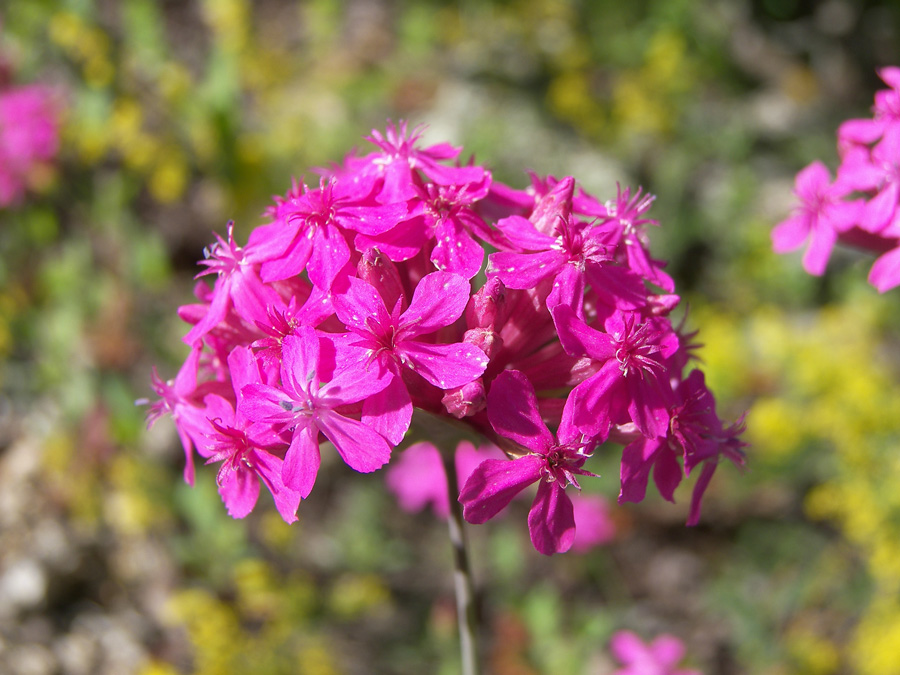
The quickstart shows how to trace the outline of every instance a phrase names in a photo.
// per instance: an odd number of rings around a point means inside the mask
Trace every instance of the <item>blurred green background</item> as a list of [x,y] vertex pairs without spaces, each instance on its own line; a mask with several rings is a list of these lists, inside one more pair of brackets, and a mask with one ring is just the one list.
[[[231,521],[219,500],[212,471],[201,468],[194,490],[181,483],[183,452],[168,420],[147,432],[136,399],[148,396],[151,365],[169,378],[185,355],[176,305],[189,301],[201,248],[232,218],[244,238],[271,200],[312,168],[337,161],[388,119],[428,124],[427,141],[450,140],[515,187],[527,185],[525,170],[573,176],[602,199],[614,196],[617,181],[658,195],[651,214],[663,224],[649,235],[690,306],[689,325],[701,331],[703,366],[725,416],[748,414],[749,471],[722,466],[709,493],[700,527],[685,529],[687,487],[675,507],[656,498],[615,510],[617,541],[586,555],[543,558],[530,548],[522,509],[497,523],[471,529],[476,578],[482,591],[483,655],[489,673],[607,673],[615,669],[606,645],[614,629],[629,628],[647,638],[669,631],[687,642],[689,664],[707,674],[900,674],[900,370],[896,354],[900,328],[897,295],[879,296],[865,281],[871,259],[843,249],[823,279],[806,276],[797,257],[771,254],[768,233],[789,212],[794,173],[817,157],[836,168],[834,131],[841,120],[869,114],[879,66],[900,64],[900,7],[885,0],[604,0],[411,1],[403,0],[28,0],[3,3],[0,49],[20,83],[39,80],[58,87],[65,99],[63,146],[57,169],[23,205],[0,214],[0,671],[13,674],[454,673],[458,668],[449,549],[442,522],[401,512],[379,479],[327,465],[295,525],[288,528],[264,499],[246,521]],[[595,488],[612,498],[618,491],[617,459],[611,451]]]

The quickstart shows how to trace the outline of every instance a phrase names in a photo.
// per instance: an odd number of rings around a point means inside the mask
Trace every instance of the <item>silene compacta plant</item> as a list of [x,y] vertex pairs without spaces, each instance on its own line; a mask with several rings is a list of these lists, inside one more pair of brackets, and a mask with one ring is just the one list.
[[[150,406],[149,421],[171,413],[186,454],[185,481],[194,483],[194,454],[218,466],[217,485],[228,512],[237,519],[250,513],[264,484],[284,520],[290,524],[314,489],[322,452],[336,452],[352,470],[368,474],[394,461],[390,487],[411,509],[433,500],[437,512],[448,514],[457,560],[457,589],[465,665],[473,672],[471,585],[460,516],[477,525],[493,518],[529,486],[537,485],[526,523],[535,549],[547,555],[572,549],[578,531],[595,531],[603,509],[579,509],[578,529],[571,495],[592,478],[591,456],[622,446],[619,502],[642,501],[650,476],[662,496],[670,501],[684,476],[697,471],[687,524],[697,524],[703,495],[721,459],[743,464],[741,424],[723,425],[701,371],[690,368],[693,339],[669,318],[679,302],[672,280],[648,253],[645,226],[658,224],[646,216],[654,197],[623,187],[607,202],[581,190],[573,177],[531,177],[529,187],[519,190],[496,181],[485,167],[457,162],[460,150],[445,143],[421,147],[421,130],[400,124],[368,136],[372,152],[350,155],[311,185],[296,183],[266,211],[266,221],[243,242],[235,239],[232,226],[206,250],[193,304],[180,307],[179,316],[192,327],[184,338],[191,350],[174,380],[152,377],[158,400]],[[403,460],[412,451],[430,459]],[[479,450],[468,440],[482,438]]]

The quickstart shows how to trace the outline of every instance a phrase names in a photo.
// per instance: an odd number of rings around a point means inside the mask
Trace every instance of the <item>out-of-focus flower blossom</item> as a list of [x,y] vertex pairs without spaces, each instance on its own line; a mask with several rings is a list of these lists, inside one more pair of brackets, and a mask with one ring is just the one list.
[[573,514],[576,525],[575,539],[570,550],[577,553],[585,553],[596,547],[609,543],[615,538],[617,531],[617,526],[610,512],[610,507],[606,499],[598,495],[590,495],[582,493],[572,496]]
[[840,242],[878,254],[869,275],[869,282],[881,293],[900,285],[900,67],[880,69],[879,74],[890,89],[876,92],[872,118],[847,120],[838,130],[838,149],[842,160],[833,183],[827,168],[817,160],[798,173],[794,190],[799,202],[791,216],[777,225],[772,233],[773,248],[778,254],[800,248],[807,239],[809,243],[803,258],[804,270],[815,275],[823,274],[835,243]]
[[[420,442],[412,445],[401,453],[398,459],[391,463],[386,472],[386,481],[389,489],[396,497],[401,508],[409,512],[416,512],[426,508],[430,505],[437,516],[443,519],[447,518],[449,511],[448,486],[443,462],[438,449],[430,442]],[[476,449],[474,445],[468,441],[461,441],[457,447],[454,457],[458,485],[464,484],[479,463],[487,459],[505,459],[503,452],[494,445],[486,444]]]
[[52,90],[42,85],[34,84],[0,90],[0,207],[6,207],[21,200],[40,167],[54,161],[59,148],[59,110],[57,100]]
[[683,669],[677,667],[684,657],[686,652],[684,645],[678,638],[666,634],[658,636],[651,643],[645,644],[634,632],[622,630],[614,634],[610,644],[611,652],[625,667],[616,671],[614,675],[701,675],[699,670]]

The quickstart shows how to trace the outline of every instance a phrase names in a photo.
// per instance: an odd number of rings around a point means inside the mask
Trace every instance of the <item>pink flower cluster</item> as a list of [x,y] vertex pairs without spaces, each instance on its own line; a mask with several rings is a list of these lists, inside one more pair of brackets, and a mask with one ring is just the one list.
[[773,248],[778,254],[798,249],[808,240],[808,246],[803,258],[804,269],[815,276],[823,274],[835,243],[840,242],[868,250],[878,255],[869,273],[869,282],[882,293],[900,284],[900,67],[886,67],[879,71],[880,78],[891,88],[876,92],[872,118],[846,120],[837,131],[837,145],[841,163],[833,182],[828,167],[816,160],[797,174],[794,192],[798,200],[791,216],[776,226],[772,233]]
[[28,85],[0,90],[0,208],[9,206],[22,198],[37,167],[53,160],[58,152],[59,142],[59,129],[57,108],[51,90],[41,85]]
[[151,422],[165,412],[173,415],[187,458],[185,479],[194,481],[193,449],[209,463],[219,463],[218,488],[231,516],[244,517],[255,506],[262,482],[269,489],[282,516],[289,523],[313,488],[320,465],[320,443],[327,439],[347,466],[368,473],[386,464],[409,430],[414,408],[468,427],[503,449],[503,455],[485,453],[458,495],[468,522],[482,523],[496,515],[526,486],[538,484],[528,520],[532,542],[542,554],[567,551],[576,539],[570,487],[579,488],[579,477],[594,476],[585,466],[597,446],[609,440],[623,444],[620,501],[641,501],[651,472],[662,495],[669,500],[683,476],[700,466],[688,523],[698,522],[701,498],[722,456],[742,464],[740,426],[724,427],[700,371],[687,371],[690,342],[668,319],[679,300],[661,264],[649,256],[643,231],[652,197],[622,189],[606,204],[578,188],[573,178],[533,177],[527,190],[517,190],[496,181],[485,167],[455,163],[460,150],[444,143],[421,148],[420,133],[401,124],[369,136],[374,152],[349,156],[313,186],[296,184],[266,212],[268,223],[253,230],[246,244],[236,242],[232,229],[206,250],[203,275],[214,276],[212,288],[201,280],[194,289],[199,302],[181,307],[178,314],[192,326],[184,339],[192,349],[174,381],[152,380],[159,398],[150,411]]

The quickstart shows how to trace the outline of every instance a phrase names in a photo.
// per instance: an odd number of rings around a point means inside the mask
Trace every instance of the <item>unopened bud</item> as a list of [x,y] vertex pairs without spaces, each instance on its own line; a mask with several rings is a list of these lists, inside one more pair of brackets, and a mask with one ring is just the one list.
[[472,297],[466,309],[466,320],[468,328],[495,329],[506,303],[506,287],[498,277],[491,277]]
[[502,347],[503,342],[501,336],[496,332],[489,328],[474,328],[466,331],[463,337],[463,342],[476,346],[486,354],[489,359]]
[[465,385],[446,391],[442,399],[442,403],[449,414],[459,419],[473,415],[486,408],[486,396],[482,378],[478,379]]
[[388,308],[392,308],[400,297],[404,295],[399,273],[393,262],[376,248],[368,248],[363,252],[357,268],[359,278],[373,286],[378,292]]
[[559,181],[547,194],[539,198],[529,219],[538,231],[544,234],[553,236],[560,219],[567,220],[571,214],[575,180],[569,176]]

